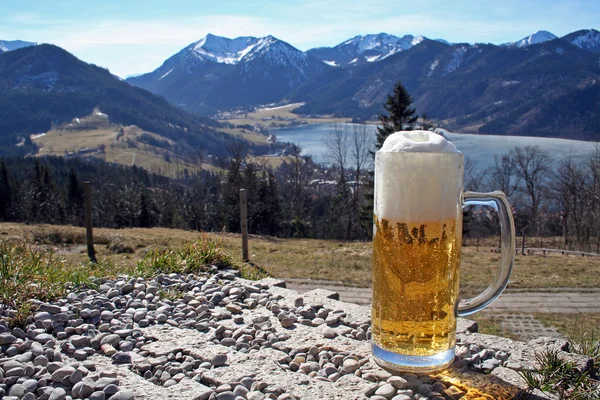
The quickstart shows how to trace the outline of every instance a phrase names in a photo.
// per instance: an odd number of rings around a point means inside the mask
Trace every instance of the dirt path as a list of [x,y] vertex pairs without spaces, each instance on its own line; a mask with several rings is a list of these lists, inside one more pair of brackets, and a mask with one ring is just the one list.
[[[542,291],[531,289],[506,290],[487,310],[502,311],[552,313],[587,313],[600,312],[600,289],[568,288],[555,288]],[[313,281],[290,279],[286,280],[288,288],[295,290],[301,293],[318,288],[334,291],[340,293],[340,300],[363,305],[371,303],[371,288],[348,287],[334,281]]]

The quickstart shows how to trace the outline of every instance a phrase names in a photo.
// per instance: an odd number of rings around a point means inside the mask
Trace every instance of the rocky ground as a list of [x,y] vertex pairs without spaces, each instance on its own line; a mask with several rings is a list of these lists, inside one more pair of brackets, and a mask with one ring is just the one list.
[[[575,362],[583,371],[593,367],[590,359],[566,352],[566,341],[554,338],[540,338],[527,343],[477,333],[476,323],[459,319],[457,357],[451,369],[434,375],[393,375],[377,366],[370,356],[370,311],[369,307],[337,301],[337,293],[317,289],[303,294],[284,288],[284,282],[270,278],[254,282],[238,278],[235,271],[215,271],[202,276],[160,275],[153,280],[131,279],[98,282],[97,290],[74,292],[52,304],[38,304],[33,319],[25,329],[8,327],[15,310],[0,308],[0,399],[47,400],[86,399],[94,400],[159,399],[203,400],[318,399],[365,399],[380,400],[497,398],[508,399],[522,395],[525,385],[517,371],[534,365],[534,352],[549,347],[559,350],[561,356]],[[528,395],[533,398],[544,397],[539,393]]]

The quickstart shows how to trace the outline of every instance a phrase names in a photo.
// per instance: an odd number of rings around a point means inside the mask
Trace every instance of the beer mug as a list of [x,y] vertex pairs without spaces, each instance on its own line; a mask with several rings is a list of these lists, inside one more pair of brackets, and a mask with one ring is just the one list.
[[[402,134],[412,142],[410,151],[383,151],[385,146],[375,154],[374,236],[373,243],[372,351],[377,363],[383,367],[399,371],[427,372],[441,369],[453,362],[457,316],[466,316],[481,310],[494,301],[506,287],[512,269],[514,254],[514,224],[509,204],[503,192],[479,193],[463,192],[464,157],[451,143],[431,132],[415,131]],[[468,205],[482,205],[492,207],[498,213],[501,231],[501,264],[494,282],[478,296],[459,302],[459,269],[462,240],[462,208]],[[432,140],[445,143],[440,147],[424,146],[425,151],[420,151],[418,145]]]

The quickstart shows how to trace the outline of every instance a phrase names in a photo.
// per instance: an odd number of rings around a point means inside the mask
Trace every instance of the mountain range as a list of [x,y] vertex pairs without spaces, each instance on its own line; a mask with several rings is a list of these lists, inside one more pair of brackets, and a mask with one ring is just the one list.
[[447,128],[471,132],[565,137],[597,140],[600,124],[600,33],[592,29],[574,32],[559,38],[543,30],[516,42],[501,45],[456,43],[409,35],[401,37],[385,34],[357,36],[330,48],[316,48],[304,52],[272,36],[228,39],[210,34],[186,47],[168,59],[155,71],[122,81],[105,69],[84,63],[59,47],[19,41],[1,41],[0,68],[0,147],[9,148],[29,134],[47,131],[52,125],[89,114],[96,106],[118,123],[134,125],[178,142],[181,148],[190,151],[201,148],[216,154],[225,152],[224,143],[231,138],[217,132],[217,123],[200,115],[209,115],[223,109],[249,108],[268,103],[304,102],[295,112],[302,114],[331,114],[337,116],[372,119],[380,112],[390,90],[399,79],[412,95],[418,114],[428,116]]
[[52,126],[91,114],[96,107],[113,122],[125,125],[135,125],[144,130],[160,135],[177,143],[178,153],[206,151],[217,155],[226,153],[226,143],[235,139],[223,133],[219,133],[217,123],[213,120],[191,114],[171,104],[164,99],[149,92],[131,85],[114,76],[108,70],[81,61],[66,51],[54,45],[43,44],[35,46],[24,47],[0,54],[0,154],[14,153],[18,142],[23,142],[22,153],[35,150],[29,138],[30,134],[50,131]]
[[4,40],[0,40],[0,54],[6,52],[14,50],[25,47],[33,46],[37,45],[37,43],[18,40],[10,41]]
[[515,42],[499,45],[487,44],[449,43],[441,39],[431,40],[422,36],[407,35],[399,37],[384,33],[354,37],[333,47],[320,47],[303,52],[272,36],[260,38],[246,37],[231,39],[210,35],[188,46],[167,60],[156,71],[126,80],[131,83],[147,89],[190,111],[201,113],[211,113],[221,109],[254,106],[267,103],[305,102],[296,112],[304,114],[331,114],[337,116],[371,119],[378,113],[394,83],[400,80],[410,92],[419,113],[442,122],[445,127],[485,133],[562,136],[590,138],[600,131],[600,112],[595,102],[600,100],[600,32],[592,29],[577,31],[559,38],[547,31],[540,31]]

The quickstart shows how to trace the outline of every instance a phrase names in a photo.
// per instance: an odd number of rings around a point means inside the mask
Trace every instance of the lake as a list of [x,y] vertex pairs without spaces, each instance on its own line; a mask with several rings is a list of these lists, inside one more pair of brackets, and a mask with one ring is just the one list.
[[[495,156],[500,156],[516,146],[523,147],[528,145],[532,146],[536,145],[554,155],[555,160],[571,155],[578,156],[587,156],[595,151],[596,143],[583,141],[535,137],[470,134],[453,133],[444,131],[444,135],[461,151],[475,162],[477,169],[482,170],[493,164]],[[310,124],[285,128],[273,129],[272,133],[276,134],[278,142],[292,142],[301,146],[305,155],[311,155],[316,162],[327,163],[326,148],[323,139],[330,128],[333,124]],[[373,135],[373,140],[375,140],[376,125],[368,125],[368,129]]]

